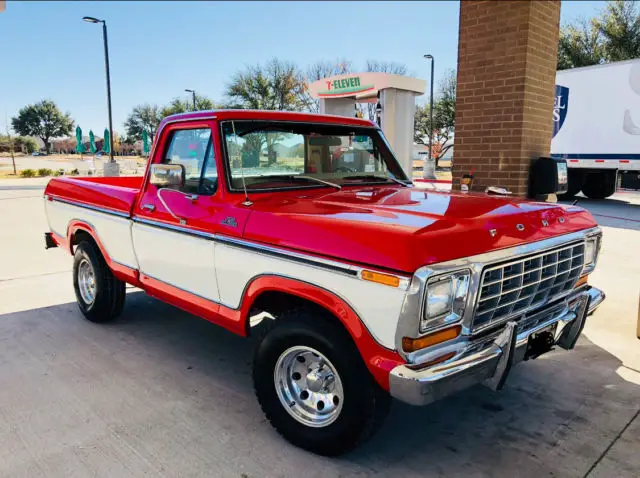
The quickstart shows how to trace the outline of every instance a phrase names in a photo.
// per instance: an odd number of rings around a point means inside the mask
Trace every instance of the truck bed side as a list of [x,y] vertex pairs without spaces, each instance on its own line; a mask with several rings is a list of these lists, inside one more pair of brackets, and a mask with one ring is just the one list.
[[89,177],[87,178],[54,178],[48,184],[45,190],[45,209],[49,228],[58,242],[68,245],[72,245],[76,233],[80,230],[88,232],[95,239],[112,269],[124,268],[132,270],[139,269],[132,243],[130,214],[143,181],[143,177]]
[[143,177],[83,177],[81,178],[53,178],[48,184],[45,190],[45,195],[55,198],[98,207],[122,213],[129,215],[142,183]]

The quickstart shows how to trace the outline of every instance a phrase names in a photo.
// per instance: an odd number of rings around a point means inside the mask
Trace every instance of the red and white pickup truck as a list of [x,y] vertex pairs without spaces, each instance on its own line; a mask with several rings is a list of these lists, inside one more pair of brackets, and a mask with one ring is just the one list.
[[321,454],[335,455],[354,447],[375,430],[387,412],[391,397],[420,406],[479,382],[500,389],[513,363],[536,357],[556,346],[572,350],[588,316],[602,301],[605,294],[586,283],[600,249],[601,232],[590,214],[581,208],[487,195],[431,192],[412,187],[377,125],[354,118],[281,112],[223,110],[167,117],[160,126],[144,177],[53,178],[45,189],[45,207],[50,231],[45,234],[46,247],[60,246],[74,255],[73,282],[80,310],[91,321],[104,322],[123,312],[126,282],[138,287],[150,295],[244,336],[260,331],[253,376],[257,398],[273,426],[292,443]]

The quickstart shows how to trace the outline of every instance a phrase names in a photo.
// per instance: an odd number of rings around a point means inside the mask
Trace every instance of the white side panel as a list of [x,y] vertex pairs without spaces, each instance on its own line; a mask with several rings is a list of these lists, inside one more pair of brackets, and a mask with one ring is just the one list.
[[238,308],[245,288],[253,277],[265,274],[272,274],[301,280],[320,287],[332,292],[349,304],[360,317],[369,331],[380,344],[391,349],[395,349],[395,336],[398,319],[406,291],[366,281],[336,272],[218,243],[216,243],[216,270],[220,293],[221,303],[232,308]]
[[133,243],[136,250],[141,272],[169,284],[209,300],[219,302],[219,296],[215,272],[215,251],[214,243],[210,240],[159,228],[147,226],[136,222],[132,227]]
[[128,218],[120,217],[56,201],[45,200],[45,211],[52,231],[61,236],[66,238],[69,224],[73,220],[81,220],[92,226],[110,258],[114,261],[134,269],[138,268],[131,238],[131,222]]
[[[551,154],[590,154],[594,155],[619,154],[636,156],[640,155],[640,60],[632,60],[603,65],[559,71],[556,77],[556,85],[568,87],[568,100],[566,104],[566,118],[551,144]],[[608,167],[601,163],[585,163],[583,167],[603,168]],[[640,158],[631,160],[637,162]]]

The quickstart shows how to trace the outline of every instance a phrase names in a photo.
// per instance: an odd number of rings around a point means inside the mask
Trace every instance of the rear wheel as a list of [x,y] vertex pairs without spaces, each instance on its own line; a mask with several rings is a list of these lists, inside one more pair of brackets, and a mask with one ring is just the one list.
[[125,283],[117,279],[107,265],[99,249],[93,242],[83,241],[77,246],[74,257],[73,277],[75,294],[79,308],[85,317],[92,322],[105,322],[118,316],[122,311],[125,299]]
[[582,191],[588,198],[595,199],[603,199],[610,196],[615,193],[616,179],[616,171],[601,171],[597,172],[589,172],[585,173],[582,189]]
[[253,373],[255,391],[261,407],[274,428],[285,438],[295,445],[319,454],[332,456],[341,454],[353,448],[370,437],[383,421],[389,409],[390,397],[372,378],[355,346],[344,329],[330,318],[323,317],[323,313],[312,309],[302,308],[282,314],[257,347]]

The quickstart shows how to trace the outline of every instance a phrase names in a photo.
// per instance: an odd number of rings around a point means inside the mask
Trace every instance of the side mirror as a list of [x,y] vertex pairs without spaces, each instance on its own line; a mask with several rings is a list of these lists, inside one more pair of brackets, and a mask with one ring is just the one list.
[[179,164],[152,164],[150,170],[150,184],[160,188],[180,188],[184,185],[185,177],[185,170],[183,165]]

